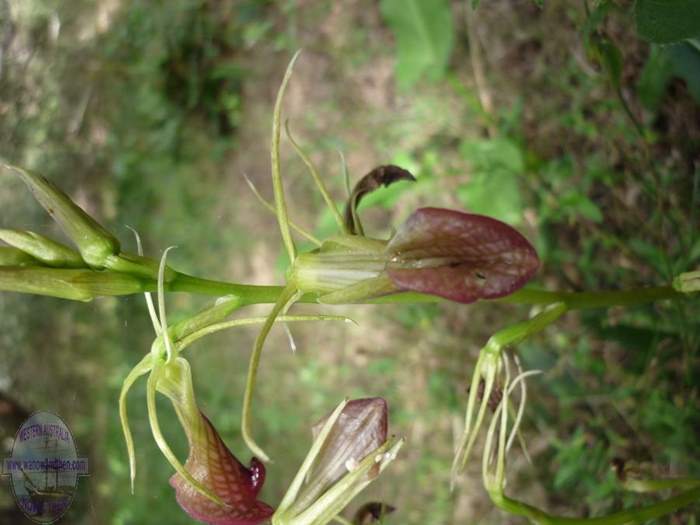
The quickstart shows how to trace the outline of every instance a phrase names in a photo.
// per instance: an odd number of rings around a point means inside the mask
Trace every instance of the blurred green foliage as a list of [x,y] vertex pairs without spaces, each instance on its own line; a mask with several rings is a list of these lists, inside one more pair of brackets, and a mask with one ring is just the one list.
[[381,0],[380,5],[382,13],[395,36],[397,49],[396,78],[400,87],[407,89],[423,77],[438,81],[445,75],[454,39],[454,34],[451,7],[448,0],[431,0],[427,2],[418,0]]
[[700,36],[700,5],[693,0],[635,0],[635,11],[637,30],[642,38],[655,43],[670,43]]

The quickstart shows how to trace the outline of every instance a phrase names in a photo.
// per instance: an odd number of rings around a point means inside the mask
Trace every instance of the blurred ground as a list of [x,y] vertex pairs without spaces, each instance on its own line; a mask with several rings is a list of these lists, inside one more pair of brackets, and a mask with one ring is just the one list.
[[[622,95],[646,131],[642,140],[599,64],[590,57],[583,33],[587,23],[583,4],[487,0],[472,14],[464,2],[450,2],[455,35],[448,66],[438,79],[425,75],[408,87],[398,87],[396,35],[376,2],[225,2],[182,0],[146,4],[130,0],[100,1],[0,0],[0,157],[49,176],[129,245],[128,224],[142,233],[147,253],[157,258],[166,246],[178,245],[170,260],[177,269],[208,277],[250,283],[282,283],[284,264],[275,219],[253,199],[241,175],[245,172],[269,197],[269,130],[275,93],[292,52],[304,48],[283,105],[295,137],[310,154],[339,202],[345,197],[338,150],[342,151],[355,180],[378,164],[393,162],[412,170],[420,180],[413,186],[399,185],[372,198],[362,215],[371,235],[385,236],[417,207],[428,204],[490,213],[514,224],[536,244],[544,262],[536,285],[575,290],[659,284],[700,262],[697,213],[700,110],[684,80],[673,79],[654,110],[640,103],[638,85],[650,47],[635,36],[625,5],[609,14],[599,29],[623,51]],[[275,329],[265,350],[256,399],[256,437],[276,461],[269,469],[262,500],[277,503],[310,444],[309,427],[344,397],[382,395],[390,401],[391,431],[408,439],[399,459],[353,507],[370,500],[383,500],[398,508],[386,523],[521,523],[493,509],[483,489],[476,458],[452,493],[449,489],[449,469],[464,407],[467,384],[478,350],[495,330],[527,317],[528,308],[489,304],[443,305],[323,308],[358,320],[359,327],[329,324],[291,327],[299,349],[292,355],[284,332]],[[609,468],[612,457],[648,462],[666,474],[700,475],[698,444],[698,300],[680,304],[572,315],[519,348],[526,366],[547,372],[535,381],[523,430],[535,462],[531,466],[516,454],[508,487],[519,498],[568,515],[595,515],[654,499],[621,494]],[[59,413],[73,430],[81,453],[90,457],[91,477],[83,479],[66,523],[188,523],[166,481],[172,472],[151,439],[145,412],[145,383],[136,386],[129,402],[137,449],[136,495],[129,495],[128,466],[115,404],[122,379],[153,341],[143,298],[101,299],[90,305],[0,293],[0,392],[13,400],[0,415],[0,438],[9,446],[20,414],[41,408]],[[190,351],[198,398],[237,456],[248,457],[238,432],[245,367],[256,330],[246,329],[213,336]],[[288,143],[283,141],[283,162],[292,218],[322,236],[332,233],[332,220]],[[19,183],[3,175],[0,187],[0,227],[28,228],[61,236]],[[169,319],[177,320],[207,304],[208,299],[179,295],[168,297]],[[19,523],[8,489],[0,491],[0,522]],[[186,451],[174,416],[160,418],[182,455]],[[663,523],[691,523],[696,509]]]

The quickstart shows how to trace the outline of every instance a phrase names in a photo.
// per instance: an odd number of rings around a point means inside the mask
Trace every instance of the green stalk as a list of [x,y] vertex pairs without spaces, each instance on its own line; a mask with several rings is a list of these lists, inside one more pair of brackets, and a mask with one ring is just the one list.
[[604,516],[589,518],[576,518],[553,516],[535,507],[508,497],[502,494],[494,493],[490,494],[493,503],[503,510],[511,514],[522,516],[539,525],[614,525],[641,524],[653,519],[669,514],[700,499],[700,486],[662,501],[637,509],[630,509]]
[[[614,306],[631,306],[664,300],[681,298],[685,295],[675,290],[670,286],[635,288],[625,290],[573,292],[550,291],[525,288],[505,297],[494,300],[494,302],[514,304],[535,305],[546,305],[556,303],[564,303],[568,310],[604,308]],[[246,304],[274,303],[284,288],[280,286],[247,285],[202,279],[183,274],[179,274],[171,283],[166,283],[166,290],[173,292],[186,292],[207,295],[222,295],[231,294],[239,297]],[[444,299],[431,295],[412,292],[402,292],[368,300],[366,304],[406,304],[443,302]],[[315,303],[317,298],[311,294],[303,297],[299,302]]]
[[[170,283],[165,283],[165,290],[171,292],[184,292],[202,295],[215,296],[233,295],[242,301],[241,306],[253,304],[268,304],[275,303],[283,289],[283,286],[250,285],[205,279],[178,273]],[[147,291],[155,291],[155,281],[147,286]]]
[[[115,296],[130,295],[146,291],[153,292],[157,290],[157,280],[144,277],[103,271],[15,267],[0,267],[0,291],[11,291],[51,296],[75,300],[89,300],[98,296]],[[554,303],[564,303],[568,310],[604,308],[615,306],[631,306],[659,301],[683,298],[688,295],[677,291],[670,286],[660,286],[611,291],[563,292],[525,288],[505,297],[493,300],[500,303],[531,305],[546,305]],[[274,304],[283,290],[283,286],[253,285],[206,279],[177,272],[170,282],[164,282],[165,292],[180,292],[211,296],[233,295],[241,302],[241,306],[256,304]],[[368,300],[365,304],[408,304],[441,302],[445,299],[430,295],[412,292],[402,292]],[[307,293],[299,302],[317,303],[317,295]]]

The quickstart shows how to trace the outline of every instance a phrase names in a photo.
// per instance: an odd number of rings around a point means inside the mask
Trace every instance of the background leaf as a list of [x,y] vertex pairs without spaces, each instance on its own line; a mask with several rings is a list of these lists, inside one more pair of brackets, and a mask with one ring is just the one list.
[[[685,81],[690,93],[698,104],[700,104],[700,46],[695,39],[692,44],[688,42],[676,45],[670,46],[667,49],[670,56],[675,74]],[[697,5],[700,6],[700,1]]]
[[635,14],[638,32],[641,37],[649,41],[657,43],[668,43],[677,42],[700,35],[700,3],[696,0],[637,0],[635,7]]
[[472,168],[469,183],[459,188],[457,194],[460,201],[471,212],[492,216],[510,224],[516,224],[520,222],[523,208],[518,179],[524,171],[524,162],[521,150],[513,141],[504,138],[481,140],[469,140],[462,143],[460,152]]
[[450,6],[446,0],[382,0],[380,6],[381,12],[396,37],[397,49],[396,77],[400,88],[408,88],[419,80],[425,75],[432,80],[439,80],[446,70],[454,39],[453,22]]
[[652,45],[649,56],[645,64],[640,77],[637,88],[640,100],[647,109],[654,110],[658,107],[663,98],[667,85],[673,74],[673,68],[666,49],[657,45]]

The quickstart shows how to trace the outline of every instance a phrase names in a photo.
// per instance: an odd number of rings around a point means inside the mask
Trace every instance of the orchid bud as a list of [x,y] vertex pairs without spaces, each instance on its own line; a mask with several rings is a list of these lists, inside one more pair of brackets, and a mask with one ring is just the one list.
[[17,267],[41,265],[40,261],[39,261],[25,252],[16,248],[0,246],[0,267]]
[[[295,502],[294,508],[304,508],[312,503],[315,499],[355,466],[370,453],[375,450],[387,440],[388,410],[386,401],[382,398],[369,398],[349,401],[346,405],[332,429],[321,451],[308,475],[307,480]],[[315,440],[331,414],[329,414],[311,428]],[[378,466],[376,465],[367,473],[367,479],[374,479],[378,474]]]
[[119,253],[120,249],[119,241],[110,233],[70,199],[66,194],[51,182],[43,177],[12,166],[4,166],[19,176],[26,184],[36,199],[54,219],[78,248],[83,259],[89,266],[101,268],[106,257]]
[[323,525],[328,523],[342,511],[352,499],[379,475],[396,456],[404,441],[393,438],[387,439],[387,404],[382,398],[370,398],[341,403],[330,415],[313,427],[314,443],[272,519],[273,525]]
[[0,239],[9,245],[18,249],[24,252],[45,265],[54,267],[71,268],[85,268],[86,264],[77,252],[66,246],[42,235],[29,231],[20,231],[16,230],[0,229]]

